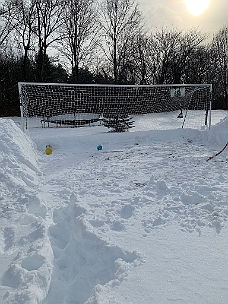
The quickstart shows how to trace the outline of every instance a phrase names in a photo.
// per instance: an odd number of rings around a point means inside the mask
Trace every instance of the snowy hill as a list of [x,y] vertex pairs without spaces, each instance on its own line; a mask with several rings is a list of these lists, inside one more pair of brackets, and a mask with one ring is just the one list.
[[[1,208],[0,231],[0,253],[1,267],[0,303],[7,304],[131,304],[167,304],[175,302],[205,304],[209,303],[226,304],[228,297],[228,265],[226,260],[228,249],[227,237],[228,197],[228,147],[219,155],[207,162],[206,160],[224,147],[228,140],[227,133],[228,118],[225,111],[216,111],[211,131],[175,128],[177,114],[158,114],[135,117],[135,127],[129,132],[120,134],[110,133],[102,126],[82,128],[38,128],[30,129],[29,135],[24,134],[12,119],[0,119],[1,175],[0,204]],[[47,144],[53,146],[53,154],[47,156],[44,151]],[[103,150],[97,151],[97,145],[101,145]]]

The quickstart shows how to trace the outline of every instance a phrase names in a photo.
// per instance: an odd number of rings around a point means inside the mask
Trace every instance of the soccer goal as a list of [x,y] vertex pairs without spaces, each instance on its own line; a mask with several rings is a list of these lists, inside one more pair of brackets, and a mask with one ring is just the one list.
[[153,113],[173,112],[175,119],[178,119],[179,127],[185,127],[197,111],[199,112],[198,116],[203,121],[198,123],[199,126],[205,125],[210,128],[211,116],[212,84],[206,84],[144,85],[119,85],[85,84],[38,83],[33,83],[18,82],[22,123],[22,129],[28,129],[30,124],[38,123],[38,126],[45,127],[57,126],[60,127],[77,127],[102,123],[102,117],[113,117],[120,114],[137,115],[143,115]]

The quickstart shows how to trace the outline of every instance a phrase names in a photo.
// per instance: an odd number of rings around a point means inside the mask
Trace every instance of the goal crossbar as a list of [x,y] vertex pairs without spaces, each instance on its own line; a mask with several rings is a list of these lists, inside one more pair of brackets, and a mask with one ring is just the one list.
[[19,89],[19,91],[21,86],[26,84],[26,85],[45,86],[64,86],[73,87],[71,86],[80,87],[126,87],[132,88],[143,87],[141,88],[148,87],[187,87],[185,86],[194,87],[208,87],[212,92],[212,84],[206,84],[208,83],[202,84],[158,84],[154,85],[152,84],[144,85],[136,84],[132,85],[128,84],[120,84],[122,85],[114,84],[80,84],[60,83],[53,83],[33,82],[18,82]]

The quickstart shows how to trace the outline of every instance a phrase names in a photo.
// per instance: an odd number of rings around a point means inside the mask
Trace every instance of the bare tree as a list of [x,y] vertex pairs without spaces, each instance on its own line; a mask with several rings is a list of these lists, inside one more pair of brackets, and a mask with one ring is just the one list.
[[185,83],[211,83],[212,78],[210,77],[217,71],[213,71],[212,72],[211,67],[212,54],[210,48],[207,44],[205,45],[201,45],[197,46],[194,50],[191,51],[191,56],[186,60],[184,72],[183,77]]
[[36,23],[36,11],[35,0],[28,1],[26,0],[11,0],[12,8],[12,15],[11,19],[14,25],[14,36],[18,43],[19,48],[23,50],[23,61],[22,65],[23,73],[23,78],[26,82],[27,78],[27,66],[29,54],[29,50],[30,51],[34,50],[35,36],[34,32]]
[[168,30],[162,27],[162,30],[157,32],[151,36],[150,43],[150,67],[153,74],[153,83],[162,84],[170,82],[170,69],[171,63],[177,51],[181,34],[181,31],[172,30]]
[[6,0],[1,4],[0,11],[0,46],[4,44],[7,40],[9,38],[9,34],[11,33],[14,28],[14,23],[12,22],[13,12],[13,7],[11,2]]
[[228,70],[228,27],[226,26],[225,26],[214,36],[211,47],[212,52],[213,64],[212,68],[217,70],[217,75],[215,79],[213,79],[216,84],[215,90],[216,89],[217,90],[217,94],[220,95],[221,100],[223,100],[222,104],[223,103],[222,107],[228,109],[228,74],[227,76]]
[[189,60],[191,60],[191,56],[195,56],[195,49],[204,41],[205,37],[200,32],[196,30],[192,30],[188,32],[184,33],[183,31],[174,29],[170,30],[162,28],[162,30],[157,32],[151,36],[150,43],[150,51],[149,53],[150,61],[149,65],[153,75],[153,83],[163,84],[164,83],[181,83],[186,81],[186,65]]
[[102,44],[102,48],[108,60],[111,64],[112,68],[113,76],[115,83],[121,83],[122,79],[120,78],[122,69],[126,68],[126,63],[130,48],[131,48],[132,44],[131,40],[137,36],[141,29],[142,25],[142,21],[141,14],[139,10],[138,5],[132,0],[104,0],[101,7],[99,20],[103,39],[101,43]]
[[141,34],[137,36],[136,42],[136,46],[135,48],[137,52],[136,53],[136,59],[138,70],[137,68],[138,74],[138,79],[139,79],[138,83],[141,84],[146,84],[147,82],[147,64],[146,60],[147,56],[147,39],[146,35]]
[[63,25],[62,12],[62,8],[61,4],[62,0],[34,0],[36,9],[36,24],[35,33],[38,39],[38,57],[37,59],[38,63],[38,67],[40,80],[44,79],[45,62],[47,54],[47,49],[55,42],[61,40],[61,37],[57,33],[58,29]]
[[96,47],[96,38],[97,30],[96,17],[95,0],[62,0],[62,14],[63,24],[60,29],[60,33],[63,38],[59,42],[60,48],[58,48],[68,61],[70,61],[73,78],[73,81],[77,83],[78,82],[79,68],[81,66],[91,57]]
[[174,55],[174,57],[171,64],[171,73],[172,81],[173,83],[177,83],[186,82],[186,76],[189,72],[185,69],[189,62],[194,62],[196,56],[201,56],[201,52],[196,52],[208,36],[206,34],[202,34],[200,30],[194,29],[193,29],[186,32],[182,32],[181,36],[180,34],[179,44]]

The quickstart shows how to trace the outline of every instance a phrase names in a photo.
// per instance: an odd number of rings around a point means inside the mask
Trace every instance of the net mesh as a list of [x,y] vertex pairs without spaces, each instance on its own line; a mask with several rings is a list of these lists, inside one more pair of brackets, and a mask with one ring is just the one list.
[[[177,85],[159,85],[161,86],[152,85],[148,86],[144,85],[139,86],[98,85],[77,85],[34,83],[19,83],[19,90],[23,118],[39,117],[43,121],[54,122],[63,125],[76,125],[97,120],[99,116],[111,117],[122,113],[126,113],[130,115],[135,115],[176,111],[180,110],[186,113],[189,110],[201,110],[208,111],[210,106],[211,96],[210,85],[187,85],[178,87]],[[184,114],[185,122],[187,116]],[[88,116],[88,112],[93,115]]]

